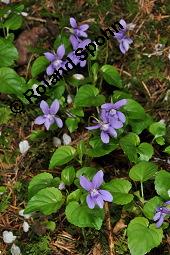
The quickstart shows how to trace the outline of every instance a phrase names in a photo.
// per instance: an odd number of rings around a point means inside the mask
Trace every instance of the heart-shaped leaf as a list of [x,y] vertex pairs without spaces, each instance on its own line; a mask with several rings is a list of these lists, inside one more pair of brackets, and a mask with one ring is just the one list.
[[164,170],[162,170],[158,172],[155,179],[155,188],[158,195],[159,195],[166,200],[169,200],[168,190],[170,190],[170,173]]
[[73,201],[68,204],[65,211],[67,219],[70,223],[75,225],[76,226],[84,228],[85,227],[89,227],[94,228],[98,230],[101,228],[104,217],[104,210],[99,208],[90,209],[87,205],[81,205],[77,202]]
[[132,220],[129,224],[127,229],[128,241],[128,246],[132,255],[143,255],[149,252],[150,252],[151,249],[158,246],[161,242],[163,237],[163,233],[162,229],[160,229],[156,228],[155,224],[153,224],[149,226],[149,223],[147,219],[143,217],[136,217],[136,218]]

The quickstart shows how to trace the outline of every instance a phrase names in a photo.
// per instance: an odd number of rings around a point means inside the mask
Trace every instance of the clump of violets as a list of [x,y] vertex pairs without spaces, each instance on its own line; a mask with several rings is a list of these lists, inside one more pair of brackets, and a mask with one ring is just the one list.
[[88,24],[84,24],[79,26],[78,25],[76,21],[72,16],[70,19],[70,24],[72,28],[71,30],[70,28],[70,30],[74,36],[78,38],[81,37],[87,38],[87,33],[85,32],[89,27],[89,25]]
[[89,130],[100,129],[101,131],[101,139],[103,143],[108,144],[110,140],[110,137],[117,137],[117,134],[116,129],[122,128],[124,123],[125,123],[126,119],[125,115],[121,112],[118,110],[127,103],[127,100],[126,99],[122,99],[115,103],[108,103],[101,105],[100,117],[99,120],[95,121],[96,125],[88,127],[85,127]]
[[103,174],[104,175],[102,170],[99,170],[94,176],[91,182],[86,177],[82,176],[80,176],[80,184],[85,190],[89,192],[89,193],[86,198],[86,201],[89,208],[92,209],[96,206],[94,205],[100,206],[98,207],[103,208],[104,204],[104,201],[112,202],[113,198],[110,192],[105,190],[99,189],[99,188],[102,184],[104,182],[103,178]]
[[164,220],[167,215],[170,215],[170,206],[169,207],[168,209],[168,205],[170,205],[170,201],[170,200],[164,203],[164,206],[158,207],[156,210],[156,212],[153,218],[153,219],[156,223],[157,228],[158,228],[163,224]]
[[52,53],[48,52],[44,53],[45,57],[52,63],[47,67],[46,71],[48,76],[49,75],[52,75],[55,71],[55,70],[59,69],[59,68],[64,66],[65,62],[64,60],[63,62],[63,58],[65,53],[65,49],[64,45],[60,45],[58,48],[56,53]]
[[41,109],[44,114],[45,115],[39,116],[37,117],[34,122],[35,124],[40,125],[44,124],[45,127],[48,131],[52,124],[56,123],[56,125],[60,128],[64,127],[63,126],[63,123],[61,119],[57,116],[56,115],[59,110],[59,102],[56,98],[56,101],[55,99],[49,108],[48,103],[43,100],[41,101],[40,106]]
[[130,46],[130,45],[133,41],[133,40],[129,38],[127,34],[128,30],[130,30],[128,24],[124,21],[126,20],[121,19],[119,22],[123,27],[123,29],[120,29],[118,33],[117,34],[116,32],[114,37],[116,38],[119,43],[120,52],[121,51],[124,55],[127,52]]
[[68,57],[72,60],[75,65],[80,64],[81,67],[84,67],[86,65],[87,61],[88,60],[81,60],[79,56],[76,56],[75,51],[79,48],[80,48],[84,49],[86,45],[87,45],[92,41],[89,39],[81,40],[74,36],[70,36],[70,41],[72,45],[74,51],[70,52],[68,55]]

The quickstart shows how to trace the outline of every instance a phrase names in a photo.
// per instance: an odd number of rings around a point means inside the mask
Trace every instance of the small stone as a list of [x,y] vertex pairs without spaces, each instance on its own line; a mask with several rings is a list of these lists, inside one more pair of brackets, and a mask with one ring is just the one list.
[[73,77],[78,80],[84,80],[86,78],[81,74],[74,74]]
[[11,254],[14,255],[21,255],[21,251],[19,247],[14,244],[13,244],[11,248]]
[[65,133],[64,135],[63,133],[63,144],[65,145],[69,145],[71,142],[72,141],[70,136],[69,135]]
[[30,148],[29,144],[27,140],[25,140],[19,143],[19,147],[21,154],[25,154],[28,150]]
[[30,227],[28,223],[25,221],[24,220],[23,226],[23,230],[24,232],[28,232]]
[[16,238],[16,235],[15,237],[11,231],[3,231],[3,240],[5,243],[10,244],[14,242]]
[[57,137],[53,137],[53,144],[56,148],[57,147],[61,146],[61,139],[60,139]]

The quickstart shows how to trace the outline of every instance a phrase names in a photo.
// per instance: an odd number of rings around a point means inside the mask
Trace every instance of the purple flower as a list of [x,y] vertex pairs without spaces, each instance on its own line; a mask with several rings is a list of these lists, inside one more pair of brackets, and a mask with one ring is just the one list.
[[78,25],[75,19],[73,17],[71,18],[70,19],[70,24],[72,28],[71,31],[75,36],[79,38],[80,37],[85,37],[85,38],[87,37],[87,33],[85,32],[89,27],[89,25],[85,24],[78,26]]
[[86,65],[87,61],[88,60],[83,60],[79,59],[83,57],[83,54],[79,57],[80,56],[76,56],[75,51],[76,49],[80,48],[84,49],[86,45],[87,45],[92,41],[89,39],[81,40],[76,37],[73,35],[70,36],[70,41],[72,45],[74,51],[69,53],[68,56],[71,59],[75,65],[80,64],[81,67],[84,67]]
[[101,108],[100,116],[100,120],[98,120],[94,123],[98,123],[95,126],[85,127],[89,130],[100,129],[101,131],[101,138],[102,142],[106,144],[109,143],[110,139],[110,136],[115,138],[117,137],[117,133],[115,129],[119,129],[119,128],[123,127],[123,123],[125,123],[126,119],[124,114],[122,112],[118,111],[117,110],[128,102],[127,101],[126,99],[121,99],[123,100],[120,100],[114,104],[112,103],[107,103],[102,105]]
[[124,123],[125,123],[126,119],[125,115],[122,112],[118,111],[119,109],[120,108],[126,104],[127,104],[127,100],[126,99],[122,99],[113,104],[114,103],[106,103],[102,105],[101,106],[101,119],[106,122],[109,122],[111,126],[115,129],[117,129],[122,128]]
[[60,69],[58,68],[63,67],[64,63],[62,59],[65,53],[65,50],[64,45],[60,45],[57,50],[57,52],[53,54],[53,53],[48,52],[44,53],[45,57],[52,63],[47,67],[46,71],[48,76],[49,75],[52,75],[56,69]]
[[157,228],[158,228],[163,224],[165,216],[168,215],[170,215],[170,208],[167,208],[166,205],[170,205],[170,201],[168,201],[163,204],[166,206],[162,207],[158,207],[156,210],[156,212],[153,218],[153,219],[156,223]]
[[104,200],[105,201],[111,202],[113,199],[112,195],[108,191],[100,189],[99,188],[102,184],[104,182],[103,177],[103,171],[101,170],[96,173],[91,182],[85,177],[84,176],[80,176],[80,184],[85,190],[89,192],[89,193],[86,198],[86,201],[89,208],[92,209],[97,205],[101,208],[103,208],[104,204]]
[[119,29],[121,30],[117,33],[116,32],[114,37],[117,39],[118,43],[119,41],[119,47],[121,52],[124,54],[128,51],[129,47],[129,46],[133,41],[127,36],[128,28],[128,24],[124,21],[126,20],[121,19],[119,22],[123,27],[123,29]]
[[44,115],[37,117],[34,122],[35,124],[40,125],[44,124],[47,130],[49,130],[50,126],[54,123],[56,123],[59,128],[61,128],[63,127],[63,123],[61,119],[59,117],[55,116],[59,109],[59,102],[56,98],[56,101],[55,99],[49,108],[48,104],[43,100],[41,101],[40,106],[41,109],[44,114]]

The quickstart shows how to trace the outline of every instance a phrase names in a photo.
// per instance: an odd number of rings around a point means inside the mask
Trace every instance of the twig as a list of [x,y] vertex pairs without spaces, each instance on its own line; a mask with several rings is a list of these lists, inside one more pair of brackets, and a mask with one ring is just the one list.
[[44,19],[39,18],[30,16],[26,16],[26,19],[29,20],[37,21],[40,22],[45,23],[48,22]]
[[111,223],[110,215],[109,206],[107,202],[105,204],[105,212],[106,224],[108,232],[108,236],[109,244],[110,253],[108,254],[112,255],[116,255],[115,249],[114,248],[115,242],[113,237],[113,233]]
[[149,96],[150,99],[151,97],[151,95],[149,90],[144,82],[142,80],[142,84],[146,91]]

